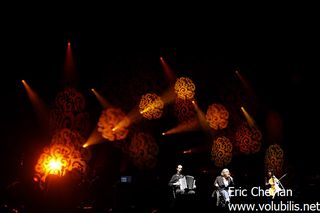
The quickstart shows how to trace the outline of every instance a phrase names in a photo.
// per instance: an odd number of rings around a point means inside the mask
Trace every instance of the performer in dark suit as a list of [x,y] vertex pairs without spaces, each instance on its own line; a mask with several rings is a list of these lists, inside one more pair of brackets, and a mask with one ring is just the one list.
[[177,170],[176,174],[174,174],[170,180],[168,185],[174,188],[174,192],[175,192],[174,196],[182,194],[195,194],[195,192],[196,191],[192,190],[196,188],[195,184],[195,180],[194,179],[193,187],[192,189],[184,188],[181,185],[180,179],[184,178],[185,177],[182,173],[182,169],[183,169],[182,165],[179,164],[176,169]]
[[222,196],[223,196],[225,203],[226,204],[230,203],[230,198],[228,190],[230,186],[234,185],[233,179],[230,174],[229,170],[225,168],[225,169],[222,170],[221,175],[216,177],[214,184],[214,185]]
[[178,165],[176,169],[177,170],[176,174],[174,174],[170,180],[168,185],[174,188],[175,194],[176,195],[185,193],[184,192],[184,190],[181,190],[180,187],[180,182],[179,180],[185,176],[183,175],[182,174],[182,169],[183,169],[182,165]]

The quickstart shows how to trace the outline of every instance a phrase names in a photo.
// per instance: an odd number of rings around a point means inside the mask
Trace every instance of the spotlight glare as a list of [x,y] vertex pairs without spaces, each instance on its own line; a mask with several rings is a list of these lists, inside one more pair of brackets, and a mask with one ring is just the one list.
[[96,90],[93,88],[90,90],[94,92]]
[[163,135],[167,134],[163,132],[162,135]]
[[85,148],[88,147],[88,144],[85,144],[81,147]]
[[21,80],[22,83],[26,83],[25,80]]

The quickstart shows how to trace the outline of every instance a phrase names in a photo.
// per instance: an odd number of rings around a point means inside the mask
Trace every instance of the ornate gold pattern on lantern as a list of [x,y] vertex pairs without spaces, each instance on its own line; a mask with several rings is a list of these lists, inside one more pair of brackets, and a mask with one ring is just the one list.
[[154,138],[149,134],[141,132],[134,134],[129,147],[129,151],[130,155],[133,159],[134,164],[139,168],[142,169],[150,169],[154,167],[156,165],[157,161],[157,156],[159,149],[157,143],[156,143]]
[[272,169],[274,172],[276,176],[282,175],[282,172],[284,160],[284,153],[282,149],[279,144],[273,144],[275,145],[270,145],[266,151],[265,158],[265,168],[268,169]]
[[129,132],[128,127],[130,123],[129,119],[121,109],[111,108],[107,108],[109,109],[104,110],[101,115],[98,124],[98,131],[101,132],[103,138],[107,139],[110,141],[121,140],[125,138]]
[[209,106],[206,115],[206,119],[209,124],[210,127],[216,130],[226,128],[228,124],[229,113],[228,112],[224,106],[220,104],[213,104]]
[[251,127],[246,123],[243,123],[239,128],[237,131],[235,136],[236,144],[240,150],[242,152],[246,154],[256,153],[260,150],[261,146],[261,142],[262,136],[261,132],[257,128]]
[[174,112],[178,119],[181,123],[191,123],[196,117],[196,112],[191,100],[186,100],[178,98],[175,101],[174,108]]
[[160,118],[163,112],[164,103],[159,96],[153,93],[148,93],[144,95],[143,95],[140,101],[139,107],[139,111],[142,116],[150,120]]
[[67,88],[56,96],[54,108],[50,111],[50,122],[52,133],[54,134],[60,130],[66,128],[80,132],[82,135],[86,135],[90,132],[89,119],[89,114],[84,111],[85,107],[85,100],[82,94],[78,92],[73,88]]
[[175,88],[175,93],[177,94],[178,98],[185,99],[183,100],[189,99],[193,99],[195,94],[195,85],[190,78],[186,77],[182,77],[178,78],[175,84],[174,90]]
[[51,142],[50,146],[44,148],[43,154],[41,154],[35,167],[36,175],[40,178],[41,182],[45,182],[48,175],[52,174],[54,175],[63,176],[67,173],[75,169],[81,173],[85,173],[87,165],[87,163],[90,158],[90,151],[81,147],[85,140],[79,133],[72,131],[68,129],[64,129],[54,135]]
[[223,167],[227,165],[231,162],[232,156],[232,144],[228,138],[223,136],[216,139],[213,143],[211,153],[211,159],[214,160],[216,166],[221,167]]

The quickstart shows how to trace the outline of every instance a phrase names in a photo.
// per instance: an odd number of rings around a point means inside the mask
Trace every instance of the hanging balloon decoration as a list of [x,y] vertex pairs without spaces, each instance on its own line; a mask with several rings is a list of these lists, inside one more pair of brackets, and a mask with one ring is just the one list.
[[134,134],[132,138],[131,143],[128,148],[130,156],[133,158],[133,162],[138,168],[143,169],[149,169],[154,168],[157,162],[157,157],[159,149],[159,148],[153,137],[149,134],[141,132],[139,132]]
[[195,85],[191,79],[187,77],[179,77],[176,82],[174,87],[175,91],[176,95],[177,93],[178,98],[185,99],[183,100],[189,99],[193,99],[195,94]]
[[100,132],[101,133],[103,138],[107,139],[110,141],[120,140],[125,139],[129,131],[128,128],[130,124],[130,123],[129,119],[121,109],[115,108],[108,108],[103,111],[100,117],[98,124],[98,132]]
[[191,100],[186,100],[178,98],[175,100],[174,109],[174,113],[175,115],[178,119],[180,123],[191,123],[196,117],[196,112]]
[[228,138],[223,136],[224,137],[218,137],[213,143],[211,153],[211,158],[215,163],[215,165],[219,167],[223,167],[227,165],[231,162],[232,156],[232,144]]
[[265,167],[268,171],[268,169],[272,169],[274,172],[276,176],[282,175],[283,170],[284,158],[284,153],[282,149],[279,144],[273,144],[275,145],[270,145],[266,151],[265,158]]
[[262,135],[259,129],[252,127],[250,127],[247,123],[243,123],[237,130],[235,135],[236,145],[242,153],[249,154],[257,153],[260,149],[261,147],[261,143]]
[[56,97],[54,106],[50,113],[50,123],[52,134],[55,134],[55,132],[65,128],[76,131],[83,135],[87,135],[89,133],[90,129],[89,114],[84,111],[85,107],[85,100],[82,94],[77,91],[73,88],[68,88],[63,91],[59,93]]
[[206,115],[206,119],[209,124],[209,126],[215,130],[222,129],[226,128],[228,124],[229,113],[228,112],[224,106],[220,104],[213,104],[209,106]]
[[139,106],[139,111],[142,116],[150,120],[155,119],[157,119],[161,117],[163,112],[164,103],[159,96],[153,93],[148,93],[144,95],[141,98]]
[[87,164],[90,158],[90,152],[86,149],[82,148],[82,144],[86,141],[78,132],[72,131],[68,129],[62,129],[53,136],[50,146],[44,148],[43,154],[41,154],[35,167],[36,176],[39,177],[41,182],[45,182],[48,175],[52,174],[53,175],[63,176],[72,171],[72,170],[76,170],[81,173],[85,173],[87,168]]

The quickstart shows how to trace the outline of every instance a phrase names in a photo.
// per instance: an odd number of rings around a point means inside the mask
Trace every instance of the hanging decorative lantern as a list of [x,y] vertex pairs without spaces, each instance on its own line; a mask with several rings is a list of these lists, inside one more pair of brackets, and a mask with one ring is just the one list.
[[211,158],[215,163],[215,165],[219,167],[223,167],[227,165],[231,162],[232,156],[232,144],[228,138],[223,136],[224,137],[218,137],[213,143],[211,153]]
[[213,104],[209,106],[206,115],[206,119],[209,124],[209,126],[215,130],[222,129],[226,128],[228,124],[229,113],[228,112],[224,106],[220,104]]
[[175,101],[174,108],[174,112],[180,123],[191,123],[196,117],[196,112],[191,100],[186,100],[178,98]]
[[104,110],[101,115],[98,124],[98,132],[101,132],[103,138],[107,139],[110,141],[121,140],[125,138],[129,132],[128,127],[130,123],[129,119],[122,110],[114,108],[109,108],[105,110]]
[[39,177],[41,182],[45,182],[48,175],[56,175],[61,177],[65,175],[73,170],[76,170],[82,173],[85,173],[87,165],[87,163],[90,158],[90,153],[88,149],[84,149],[81,145],[84,143],[84,139],[78,132],[72,131],[68,129],[64,129],[54,135],[51,141],[50,146],[44,148],[43,154],[41,154],[35,167],[36,176]]
[[141,169],[150,169],[154,167],[156,165],[157,161],[157,156],[159,149],[157,143],[156,143],[154,138],[149,134],[141,132],[134,134],[128,149],[131,157],[133,158],[133,161],[136,166]]
[[261,147],[261,143],[262,135],[259,129],[252,127],[250,127],[247,123],[243,123],[238,129],[236,132],[235,138],[236,142],[236,146],[239,148],[240,152],[247,154],[257,153],[259,151]]
[[270,145],[266,151],[265,158],[265,167],[268,171],[268,169],[272,169],[274,172],[276,176],[282,175],[282,172],[284,160],[284,153],[282,149],[279,144],[273,144],[275,145]]
[[178,98],[185,99],[183,100],[189,99],[193,99],[195,94],[195,85],[190,78],[186,77],[182,77],[178,78],[175,84],[174,90],[175,88],[175,93],[177,94]]
[[143,95],[140,101],[139,107],[139,111],[142,116],[150,120],[160,118],[162,115],[163,111],[164,103],[159,96],[153,93],[148,93],[144,95]]

